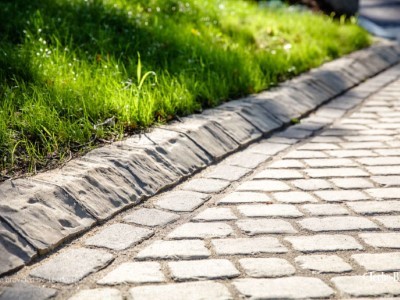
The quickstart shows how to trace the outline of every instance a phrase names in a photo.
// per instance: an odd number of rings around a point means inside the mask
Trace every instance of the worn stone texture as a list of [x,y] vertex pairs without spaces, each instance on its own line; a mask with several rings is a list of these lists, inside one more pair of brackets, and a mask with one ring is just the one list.
[[317,234],[309,236],[294,236],[286,237],[285,240],[291,243],[294,249],[303,252],[333,251],[348,250],[362,250],[363,248],[353,237],[345,235],[333,234]]
[[289,222],[283,220],[269,219],[243,219],[236,222],[236,225],[245,233],[250,236],[254,235],[263,234],[282,234],[295,233],[297,232]]
[[359,234],[360,238],[364,240],[365,243],[373,247],[378,248],[385,248],[400,249],[400,232],[391,232],[387,233],[381,232],[383,233],[363,233]]
[[58,245],[65,239],[86,230],[94,224],[95,220],[82,206],[77,203],[73,197],[60,188],[55,186],[51,186],[23,179],[19,179],[12,181],[6,181],[0,185],[0,215],[40,253],[46,252]]
[[183,185],[183,190],[198,192],[203,193],[217,193],[222,191],[229,186],[230,182],[225,180],[212,179],[206,178],[201,178],[199,179],[193,179]]
[[232,204],[253,203],[270,203],[271,199],[266,194],[253,192],[235,192],[229,194],[217,201],[218,206],[219,205]]
[[56,296],[58,291],[55,289],[40,287],[29,284],[27,283],[19,282],[5,288],[1,291],[0,289],[0,300],[34,300],[32,299],[39,300],[45,300],[52,299]]
[[396,271],[400,271],[400,252],[392,252],[388,253],[368,253],[356,254],[352,255],[352,259],[354,259],[357,263],[363,267],[368,271],[380,271],[385,272]]
[[239,279],[233,282],[234,285],[239,292],[241,294],[245,297],[252,299],[310,299],[314,298],[318,299],[330,297],[334,294],[334,291],[322,281],[318,278],[304,277],[286,277],[288,278],[268,279]]
[[317,216],[322,216],[341,215],[347,215],[349,214],[349,210],[345,209],[347,208],[342,205],[338,204],[306,204],[302,206],[303,210],[308,212],[310,215]]
[[299,256],[295,258],[296,263],[302,268],[310,270],[319,273],[340,273],[352,271],[352,267],[337,255],[305,255],[303,256]]
[[207,238],[220,237],[225,237],[229,236],[233,234],[233,230],[229,224],[218,222],[209,222],[207,223],[186,223],[174,229],[171,233],[167,235],[168,238],[175,239]]
[[176,191],[163,194],[155,201],[155,206],[159,208],[177,212],[188,212],[192,211],[201,205],[211,197],[207,194],[202,193],[187,191]]
[[155,209],[141,208],[128,215],[122,219],[126,222],[133,223],[140,225],[149,226],[149,227],[162,226],[176,221],[180,217],[177,214]]
[[230,181],[236,181],[240,179],[250,172],[251,170],[249,169],[235,166],[223,165],[219,165],[210,172],[205,175],[206,178],[219,179]]
[[295,274],[295,269],[287,260],[278,258],[243,258],[239,260],[240,265],[248,276],[257,278],[270,277],[279,277],[291,275]]
[[348,231],[355,230],[353,231],[368,230],[376,230],[380,228],[369,219],[361,217],[345,216],[333,216],[335,217],[315,218],[305,218],[298,222],[301,227],[308,230],[316,232],[329,231]]
[[233,213],[231,209],[229,208],[225,208],[211,207],[213,208],[208,208],[197,215],[191,220],[194,221],[199,222],[210,221],[223,221],[236,220],[237,218]]
[[75,283],[92,273],[105,267],[114,259],[112,255],[103,250],[98,250],[82,248],[72,248],[54,257],[37,267],[33,269],[30,273],[31,276],[43,279],[52,282],[57,282],[67,284]]
[[240,211],[239,212],[248,217],[287,217],[291,218],[304,216],[294,205],[284,204],[270,204],[268,205],[258,204],[255,205],[240,205],[236,208]]
[[4,222],[0,220],[0,275],[13,271],[21,267],[26,263],[30,262],[36,255],[36,251],[29,245],[25,239],[20,236],[11,228]]
[[100,288],[96,289],[91,289],[83,290],[77,293],[67,300],[85,300],[89,299],[104,300],[123,300],[122,294],[118,289],[112,288]]
[[153,235],[154,233],[153,231],[148,229],[142,228],[120,223],[116,223],[106,227],[101,231],[95,235],[89,238],[85,241],[85,245],[91,246],[102,247],[118,251],[126,249],[135,245],[139,243]]
[[217,255],[244,255],[248,254],[251,255],[263,253],[285,253],[289,250],[281,244],[278,239],[270,237],[259,237],[261,238],[256,238],[216,239],[212,240],[211,244],[212,244],[214,248]]

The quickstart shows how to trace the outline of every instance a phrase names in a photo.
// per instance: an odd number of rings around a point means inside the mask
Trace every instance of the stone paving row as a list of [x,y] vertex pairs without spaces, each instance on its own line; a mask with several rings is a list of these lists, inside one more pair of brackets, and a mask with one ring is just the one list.
[[[339,98],[322,107],[300,123],[231,156],[170,191],[166,192],[119,216],[75,240],[55,253],[3,280],[0,299],[48,299],[54,297],[62,299],[271,299],[385,297],[400,297],[400,79],[380,89],[387,73],[383,73],[370,81],[368,88],[376,92],[361,104],[363,98],[346,96]],[[400,76],[400,68],[396,67],[386,72],[396,72]]]

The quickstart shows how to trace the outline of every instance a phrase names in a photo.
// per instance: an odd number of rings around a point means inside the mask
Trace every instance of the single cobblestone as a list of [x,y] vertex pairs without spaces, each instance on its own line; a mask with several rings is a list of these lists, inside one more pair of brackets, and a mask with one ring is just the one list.
[[352,271],[352,267],[337,255],[307,255],[301,256],[296,257],[295,261],[301,268],[310,270],[314,272],[321,273],[339,273]]
[[192,221],[200,222],[203,221],[224,221],[235,220],[238,218],[231,212],[233,211],[229,208],[218,208],[212,207],[214,208],[209,208],[203,211],[193,218]]
[[[400,175],[400,166],[373,166],[369,167],[366,167],[367,171],[374,175]],[[380,155],[384,155],[386,154],[382,154]],[[377,152],[379,151],[377,150],[376,150]]]
[[355,254],[351,256],[357,263],[363,267],[368,271],[383,271],[381,272],[400,271],[400,252],[392,252],[390,253],[371,253]]
[[320,216],[341,215],[348,215],[349,211],[342,205],[336,204],[306,204],[300,207],[305,211],[306,211],[312,215],[316,216]]
[[396,186],[400,186],[400,176],[373,176],[372,175],[371,180],[383,186],[389,187]]
[[136,257],[138,260],[161,259],[195,259],[206,258],[210,256],[210,252],[205,246],[203,241],[197,240],[166,241],[157,240],[139,252]]
[[371,166],[380,166],[387,165],[391,166],[396,165],[400,165],[400,157],[377,157],[373,158],[365,158],[357,159],[358,162],[364,165]]
[[299,251],[304,252],[332,251],[353,250],[363,250],[362,246],[352,237],[347,235],[331,234],[330,235],[324,234],[317,234],[310,236],[292,236],[284,238],[292,244],[293,248]]
[[363,233],[358,235],[364,240],[365,244],[366,243],[376,248],[387,248],[400,249],[400,233],[395,232],[391,232],[389,233]]
[[377,225],[368,219],[363,217],[343,216],[334,217],[316,218],[306,218],[297,222],[301,227],[308,230],[316,232],[331,231],[345,231],[358,230],[356,231],[365,230],[369,230],[380,229]]
[[248,181],[246,182],[241,184],[237,189],[237,191],[260,192],[282,191],[290,190],[290,187],[285,183],[281,181],[273,180],[254,180],[252,181]]
[[230,183],[229,182],[229,181],[214,179],[203,178],[201,179],[193,179],[187,183],[183,186],[183,190],[185,190],[203,193],[217,193],[222,191],[228,187]]
[[57,282],[67,284],[76,283],[86,276],[103,268],[113,261],[113,255],[110,254],[103,250],[99,250],[80,248],[71,249],[60,254],[39,266],[33,269],[30,273],[31,276],[43,279],[52,282]]
[[179,215],[172,213],[154,209],[141,208],[135,211],[131,214],[123,218],[125,222],[152,227],[166,225],[175,221],[179,218]]
[[255,175],[254,179],[296,179],[303,178],[303,175],[298,171],[294,170],[282,169],[283,170],[275,169],[267,169]]
[[382,199],[399,199],[400,201],[400,188],[393,188],[385,187],[387,188],[368,189],[366,191],[371,197],[377,200]]
[[262,193],[248,192],[235,192],[229,194],[223,198],[217,201],[217,205],[232,204],[253,203],[271,203],[271,199],[267,195]]
[[287,260],[278,258],[244,258],[239,260],[240,265],[244,270],[247,276],[258,278],[269,277],[279,277],[293,275],[296,270]]
[[325,158],[327,159],[305,159],[304,162],[308,165],[313,168],[325,167],[349,167],[357,165],[351,160],[349,159],[331,159]]
[[332,281],[337,288],[341,293],[342,296],[366,297],[379,296],[393,296],[400,295],[400,282],[393,280],[393,277],[386,275],[380,275],[379,280],[373,278],[373,276],[346,276],[336,277],[332,278]]
[[298,160],[294,160],[286,159],[287,160],[282,160],[274,162],[268,166],[271,169],[300,169],[305,167],[305,166],[302,162]]
[[345,189],[356,189],[371,188],[375,186],[369,181],[363,178],[339,178],[335,178],[331,180],[338,188]]
[[319,151],[300,150],[296,150],[287,154],[284,158],[293,159],[303,159],[322,158],[326,158],[329,156],[324,153]]
[[181,225],[171,232],[167,237],[174,239],[182,239],[201,238],[224,237],[229,236],[233,234],[233,230],[228,224],[222,223],[212,222],[214,223],[188,223]]
[[269,219],[244,219],[236,222],[236,225],[245,233],[249,235],[265,234],[269,233],[273,234],[284,233],[295,233],[297,232],[289,222],[283,220]]
[[343,158],[349,158],[368,157],[375,157],[379,155],[375,153],[370,150],[330,150],[326,152],[332,157]]
[[95,235],[86,240],[85,245],[108,248],[109,249],[120,251],[126,249],[135,245],[139,243],[153,235],[154,233],[153,231],[148,229],[136,227],[130,225],[117,223],[118,224],[113,224],[107,227]]
[[217,255],[251,255],[267,253],[285,253],[289,250],[281,244],[278,239],[270,237],[261,237],[259,238],[247,238],[225,239],[212,240],[212,244],[214,248]]
[[178,281],[191,280],[200,280],[223,279],[237,277],[240,273],[229,260],[223,259],[211,259],[209,260],[187,261],[173,262],[169,262],[168,265],[172,275],[173,279]]
[[203,300],[207,299],[224,300],[229,300],[233,299],[228,289],[223,284],[209,281],[207,282],[192,282],[162,285],[154,285],[134,287],[129,290],[130,299],[139,300],[159,299],[160,297],[164,300]]
[[179,212],[190,212],[194,210],[201,205],[211,197],[207,194],[187,191],[178,191],[166,193],[159,198],[155,203],[156,207],[172,211]]
[[400,215],[395,215],[397,216],[381,216],[373,218],[375,220],[382,224],[383,224],[384,227],[395,230],[400,229]]
[[303,215],[294,205],[284,204],[277,204],[263,205],[257,204],[259,205],[240,205],[236,208],[240,211],[239,212],[248,217],[300,217]]
[[328,180],[320,179],[304,179],[300,180],[296,180],[292,181],[292,184],[298,188],[302,190],[309,191],[313,191],[331,189],[333,188],[332,184],[327,181]]
[[233,282],[233,284],[239,292],[241,294],[245,297],[252,299],[302,299],[317,298],[317,299],[330,297],[334,294],[333,290],[319,279],[318,278],[304,277],[286,277],[288,278],[268,279],[239,279]]
[[161,265],[156,262],[128,262],[120,265],[97,282],[98,284],[109,285],[113,285],[131,283],[156,283],[165,281],[165,278],[161,270]]
[[240,167],[225,165],[219,165],[210,172],[205,175],[206,178],[217,179],[225,180],[230,181],[236,181],[248,174],[251,170],[251,169],[244,168]]
[[56,296],[58,291],[55,289],[46,288],[42,287],[38,287],[27,283],[21,282],[17,282],[10,286],[6,287],[0,291],[0,300],[33,300],[31,299],[40,300],[45,300],[52,299]]
[[400,201],[362,201],[358,202],[350,202],[346,203],[347,206],[354,211],[361,214],[369,215],[383,213],[400,213]]
[[349,177],[366,176],[370,176],[366,172],[360,169],[356,168],[324,168],[322,169],[306,169],[304,170],[310,177],[315,178],[322,178],[341,177]]
[[314,202],[318,202],[318,200],[314,197],[308,193],[302,192],[280,192],[278,193],[274,193],[273,195],[275,199],[279,202],[286,203],[297,203]]
[[368,200],[369,198],[368,196],[361,192],[357,190],[343,190],[335,191],[337,190],[333,191],[319,191],[315,192],[316,195],[322,199],[328,202],[340,202],[355,201]]
[[91,289],[83,290],[79,292],[70,298],[68,299],[71,300],[86,300],[90,299],[103,300],[123,300],[122,294],[121,293],[118,289],[112,288],[99,288],[97,289]]

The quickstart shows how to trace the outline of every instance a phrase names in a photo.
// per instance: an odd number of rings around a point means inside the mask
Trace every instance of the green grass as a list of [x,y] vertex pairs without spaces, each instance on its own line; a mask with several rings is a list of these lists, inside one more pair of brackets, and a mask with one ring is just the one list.
[[158,122],[163,122],[219,104],[230,99],[265,89],[324,62],[368,45],[369,36],[351,21],[339,22],[327,17],[291,9],[259,7],[254,2],[238,0],[45,0],[38,1],[18,0],[2,0],[0,4],[0,170],[2,175],[11,175],[23,171],[32,172],[63,160],[78,152],[83,152],[100,143],[121,138]]

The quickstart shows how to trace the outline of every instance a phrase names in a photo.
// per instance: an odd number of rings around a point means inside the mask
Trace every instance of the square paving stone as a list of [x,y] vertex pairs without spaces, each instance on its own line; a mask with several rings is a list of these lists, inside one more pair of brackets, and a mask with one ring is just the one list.
[[270,233],[274,234],[283,233],[295,233],[297,232],[289,222],[283,220],[269,219],[243,219],[236,222],[236,225],[244,232],[249,235],[265,234]]
[[264,205],[242,205],[238,206],[238,210],[244,215],[248,217],[300,217],[304,215],[293,205],[283,204],[266,204]]
[[231,193],[219,200],[217,202],[218,205],[231,204],[252,203],[271,203],[271,200],[269,196],[265,194],[261,193],[249,192],[233,192],[235,193]]
[[199,240],[192,240],[170,241],[165,241],[159,240],[154,242],[139,252],[136,257],[138,260],[157,259],[197,259],[206,258],[210,256],[210,252],[205,246],[204,242]]
[[298,222],[301,227],[308,230],[316,232],[329,231],[346,231],[357,230],[355,231],[364,230],[376,230],[380,228],[369,219],[363,217],[343,216],[334,217],[316,218],[305,218]]
[[194,210],[201,205],[211,197],[210,195],[201,193],[186,191],[175,191],[173,192],[168,192],[160,196],[156,202],[155,201],[155,206],[159,208],[177,212],[190,212]]
[[253,181],[248,181],[241,184],[237,189],[237,191],[258,192],[284,191],[289,190],[290,190],[290,187],[285,183],[281,181],[273,180],[251,180]]
[[98,284],[113,285],[131,283],[156,283],[165,281],[164,275],[161,270],[161,265],[157,262],[128,262],[120,265],[101,279],[97,281]]
[[302,209],[315,216],[321,216],[340,215],[348,215],[349,211],[343,205],[337,204],[306,204],[300,207],[302,208]]
[[168,265],[173,279],[178,281],[191,280],[199,280],[222,279],[237,277],[241,274],[230,261],[225,259],[211,259],[209,260],[186,261],[174,262],[169,262]]
[[53,299],[57,294],[57,290],[48,288],[40,287],[25,283],[20,282],[4,288],[2,291],[0,289],[0,300],[38,300],[42,300]]
[[222,191],[227,188],[230,184],[230,182],[229,181],[214,179],[203,178],[199,179],[193,179],[188,182],[183,186],[183,190],[185,190],[204,193],[218,193]]
[[107,226],[101,231],[95,235],[89,238],[85,241],[85,245],[108,248],[114,250],[123,250],[133,246],[139,243],[153,235],[155,233],[151,230],[147,229],[133,226],[125,224],[118,223]]
[[219,165],[216,167],[210,172],[206,174],[205,175],[206,178],[218,179],[230,181],[236,181],[240,179],[249,173],[252,170],[246,168],[234,166],[224,165]]
[[195,222],[204,221],[221,221],[236,220],[237,218],[233,213],[231,209],[229,208],[224,208],[212,207],[214,208],[209,208],[203,211],[193,218],[192,221],[197,221]]
[[96,289],[91,289],[83,290],[79,292],[67,300],[86,300],[90,299],[103,300],[123,300],[122,294],[119,290],[112,288],[100,288]]
[[299,256],[295,258],[296,263],[300,265],[301,268],[310,270],[314,272],[321,273],[339,273],[352,271],[352,267],[342,259],[338,256],[334,255],[306,255],[304,256]]
[[390,233],[363,233],[358,235],[364,240],[365,244],[366,243],[376,248],[387,248],[400,249],[400,233],[394,232]]
[[168,238],[177,239],[202,238],[222,237],[226,237],[233,234],[233,230],[230,225],[223,223],[215,222],[209,223],[188,223],[181,225],[174,230],[167,236]]
[[331,279],[331,280],[343,296],[361,297],[384,296],[393,296],[400,295],[400,282],[394,280],[392,276],[386,275],[380,275],[379,278],[372,276],[347,276],[335,277]]
[[247,298],[254,299],[307,299],[314,298],[318,299],[330,297],[334,294],[334,291],[322,281],[320,279],[308,277],[286,277],[288,278],[266,279],[239,279],[234,281],[233,284],[240,294]]
[[389,253],[371,253],[355,254],[351,256],[357,263],[363,267],[368,271],[378,271],[383,272],[400,271],[400,252],[393,252]]
[[295,203],[314,202],[319,202],[316,198],[309,194],[305,192],[277,192],[279,193],[274,193],[274,198],[278,201],[284,203]]
[[335,234],[330,235],[326,234],[317,234],[319,235],[305,236],[293,236],[287,237],[284,239],[291,243],[295,250],[303,252],[333,251],[348,250],[363,250],[362,246],[351,236]]
[[65,251],[51,258],[39,266],[33,269],[30,273],[31,276],[41,278],[53,282],[58,282],[66,284],[76,283],[88,275],[105,267],[114,260],[112,255],[103,250],[99,250],[82,248],[76,248]]
[[214,248],[217,255],[243,255],[250,254],[250,255],[266,253],[285,253],[289,250],[281,244],[278,239],[271,237],[262,237],[260,238],[256,238],[216,239],[211,242]]
[[259,278],[266,277],[279,277],[291,275],[295,274],[295,269],[287,260],[278,258],[244,258],[239,260],[240,265],[248,276],[253,277]]
[[152,227],[166,225],[175,221],[179,218],[179,215],[173,213],[162,211],[163,210],[153,209],[142,208],[135,211],[131,214],[126,216],[123,220],[126,222]]
[[384,225],[386,228],[391,229],[400,229],[400,216],[398,215],[394,216],[384,216],[374,217],[373,219]]
[[207,299],[220,300],[229,300],[233,299],[228,289],[223,284],[214,282],[207,281],[205,282],[192,282],[172,284],[134,287],[129,290],[130,299],[141,300],[157,299],[170,300],[203,300]]

